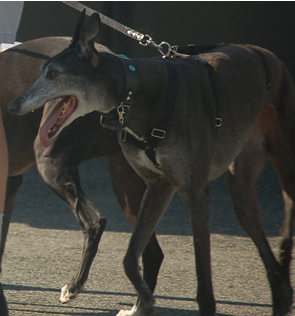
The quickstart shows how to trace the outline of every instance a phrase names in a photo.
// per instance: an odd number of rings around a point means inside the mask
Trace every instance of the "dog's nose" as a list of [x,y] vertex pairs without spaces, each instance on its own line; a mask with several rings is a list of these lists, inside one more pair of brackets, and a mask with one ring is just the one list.
[[19,104],[18,100],[16,100],[12,102],[8,107],[9,112],[14,115],[17,115],[19,113],[20,107],[20,102]]

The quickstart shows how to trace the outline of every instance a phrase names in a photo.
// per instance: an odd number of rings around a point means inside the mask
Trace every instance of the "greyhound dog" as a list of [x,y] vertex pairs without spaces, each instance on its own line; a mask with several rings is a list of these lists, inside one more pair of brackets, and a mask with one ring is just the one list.
[[[96,253],[99,241],[106,224],[106,220],[86,196],[81,187],[79,176],[78,165],[84,161],[92,158],[106,156],[108,161],[114,191],[118,201],[131,225],[134,226],[142,197],[146,187],[144,182],[133,170],[126,161],[118,144],[116,131],[111,131],[99,126],[99,114],[92,113],[76,121],[63,131],[55,141],[51,139],[51,146],[46,148],[42,145],[38,132],[43,110],[39,109],[22,116],[12,116],[7,109],[8,105],[19,95],[32,85],[37,78],[40,71],[40,66],[49,58],[68,46],[71,38],[50,37],[30,41],[0,54],[1,83],[0,88],[0,102],[9,150],[9,171],[0,257],[1,263],[9,224],[15,202],[18,189],[22,182],[22,174],[36,166],[48,187],[68,204],[76,216],[84,234],[84,247],[81,261],[77,270],[73,277],[62,290],[60,301],[65,303],[75,298],[82,290],[88,276],[92,261]],[[147,247],[143,257],[143,267],[145,277],[152,291],[155,288],[159,269],[163,258],[163,254],[154,234]],[[97,50],[106,51],[105,47],[98,45]],[[42,116],[46,118],[46,108]]]
[[[43,125],[48,129],[46,137],[55,137],[75,119],[93,111],[101,112],[101,123],[110,128],[119,130],[119,142],[127,160],[147,184],[137,220],[124,261],[125,272],[137,291],[138,300],[130,311],[119,311],[118,316],[150,316],[155,314],[154,299],[149,286],[141,276],[138,266],[139,259],[175,192],[179,192],[189,212],[192,226],[198,284],[197,297],[200,315],[213,316],[216,311],[211,272],[209,214],[210,193],[208,183],[228,170],[230,187],[236,213],[243,227],[257,247],[266,269],[272,292],[273,306],[273,315],[288,315],[292,305],[292,288],[290,284],[289,268],[291,257],[295,192],[295,149],[294,145],[295,127],[291,120],[295,113],[295,94],[290,76],[285,66],[270,52],[260,47],[249,45],[223,45],[193,58],[151,59],[140,58],[132,60],[106,52],[97,52],[93,42],[100,32],[101,25],[99,15],[94,13],[85,25],[77,31],[70,47],[49,60],[43,65],[37,81],[8,107],[15,114],[23,114],[41,107],[47,102],[54,99],[57,104]],[[257,199],[256,184],[266,164],[268,156],[272,159],[282,182],[286,216],[282,231],[281,251],[279,261],[275,259],[264,232]],[[68,119],[63,119],[63,112]]]

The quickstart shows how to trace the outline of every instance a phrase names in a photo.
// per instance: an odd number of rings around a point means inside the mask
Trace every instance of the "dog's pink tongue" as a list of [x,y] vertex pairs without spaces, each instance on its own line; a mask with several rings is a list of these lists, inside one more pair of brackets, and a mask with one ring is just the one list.
[[50,146],[49,136],[47,131],[43,131],[42,128],[44,125],[40,128],[39,133],[39,135],[40,141],[42,145],[42,146],[46,148]]
[[39,135],[40,141],[44,148],[45,147],[49,147],[50,145],[48,130],[51,130],[53,126],[57,120],[61,112],[62,108],[62,104],[58,104],[50,114],[39,130]]

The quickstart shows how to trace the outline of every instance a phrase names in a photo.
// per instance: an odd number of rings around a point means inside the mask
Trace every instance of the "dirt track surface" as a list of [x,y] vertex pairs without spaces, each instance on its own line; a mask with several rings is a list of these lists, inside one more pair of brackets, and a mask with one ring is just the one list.
[[[76,300],[66,305],[59,304],[60,288],[70,280],[78,265],[82,250],[82,236],[75,218],[65,203],[53,194],[43,183],[36,170],[28,172],[20,190],[9,233],[3,264],[3,275],[1,276],[10,310],[10,316],[71,315],[88,316],[92,315],[113,316],[121,309],[131,308],[136,298],[133,288],[125,276],[123,270],[122,262],[130,236],[131,230],[118,205],[112,190],[105,159],[96,159],[81,165],[81,176],[84,190],[97,207],[108,219],[107,229],[103,236],[84,291]],[[217,303],[217,316],[235,316],[272,315],[270,292],[264,269],[256,249],[251,241],[242,230],[234,214],[226,185],[226,177],[222,177],[211,184],[211,193],[212,262],[214,290]],[[190,225],[187,212],[177,194],[157,229],[159,241],[165,255],[164,262],[161,269],[155,294],[158,316],[179,316],[198,315],[198,307],[194,299],[196,294],[196,281],[193,249]],[[280,187],[271,167],[267,167],[260,184],[260,198],[266,231],[273,249],[277,254],[278,235],[283,216],[283,208]],[[292,269],[295,276],[293,264]]]

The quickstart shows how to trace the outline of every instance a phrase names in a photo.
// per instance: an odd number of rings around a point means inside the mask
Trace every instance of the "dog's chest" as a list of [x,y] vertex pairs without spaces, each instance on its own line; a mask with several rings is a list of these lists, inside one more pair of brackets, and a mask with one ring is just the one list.
[[148,157],[144,151],[133,146],[129,145],[123,143],[122,145],[121,143],[122,149],[127,160],[131,166],[139,175],[141,177],[146,181],[152,181],[163,177],[164,175],[163,171],[155,166],[154,164]]

